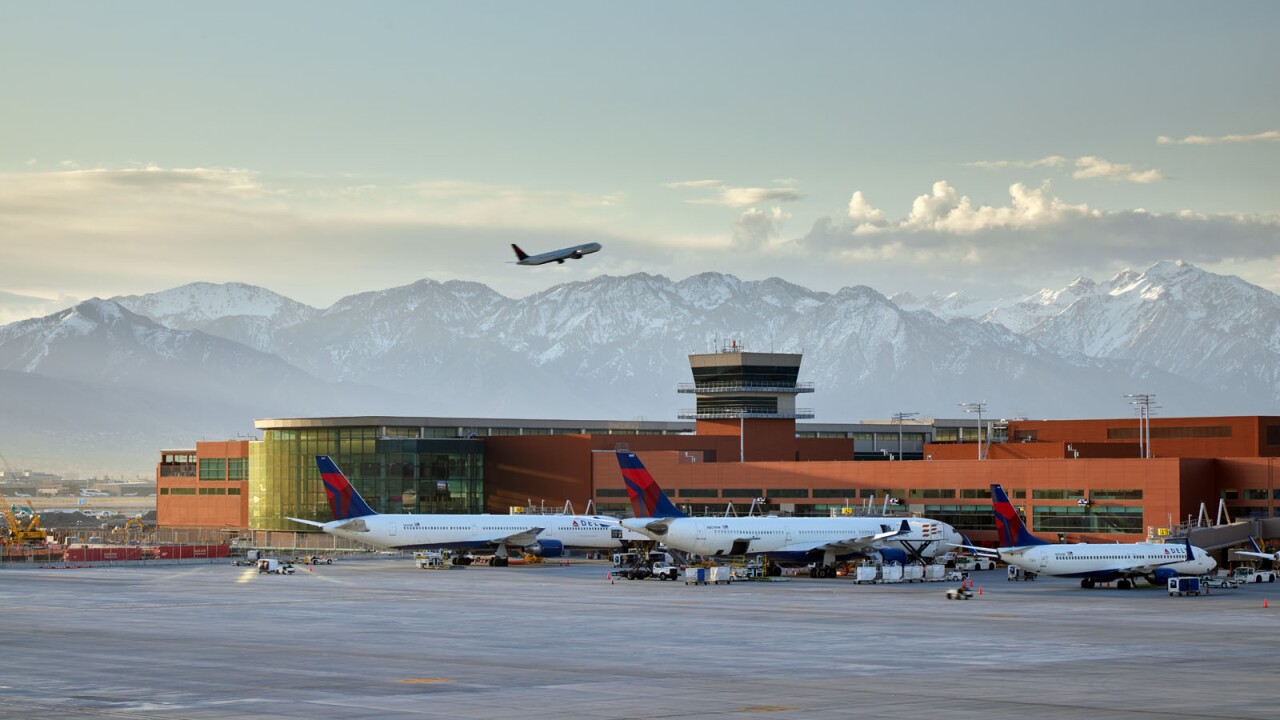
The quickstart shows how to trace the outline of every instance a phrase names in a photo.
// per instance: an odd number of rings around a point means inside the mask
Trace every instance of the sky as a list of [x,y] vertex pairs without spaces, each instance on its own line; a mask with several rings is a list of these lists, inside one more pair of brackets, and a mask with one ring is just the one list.
[[[428,279],[479,281],[512,298],[602,274],[652,273],[679,279],[711,270],[756,280],[774,276],[820,291],[865,284],[887,294],[960,291],[975,297],[1008,297],[1174,258],[1280,290],[1280,3],[749,2],[189,3],[0,3],[0,323],[44,315],[88,298],[156,292],[197,281],[251,283],[321,308],[347,295]],[[533,253],[585,242],[602,242],[603,252],[563,265],[517,267],[510,243]]]

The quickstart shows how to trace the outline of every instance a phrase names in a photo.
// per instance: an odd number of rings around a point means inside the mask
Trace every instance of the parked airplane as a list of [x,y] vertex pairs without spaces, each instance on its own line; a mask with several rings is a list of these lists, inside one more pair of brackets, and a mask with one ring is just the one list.
[[433,514],[378,514],[370,508],[329,456],[317,456],[316,460],[335,520],[324,523],[289,517],[295,522],[320,528],[326,533],[390,549],[493,549],[498,565],[505,564],[507,546],[522,548],[526,552],[543,557],[559,557],[565,548],[594,549],[611,551],[625,547],[631,541],[646,541],[644,536],[623,528],[617,519],[605,516],[549,515]]
[[1280,562],[1280,552],[1264,552],[1258,545],[1255,539],[1251,536],[1249,539],[1254,551],[1235,551],[1235,554],[1255,557]]
[[110,495],[106,492],[88,489],[81,489],[79,494],[83,497],[105,497]]
[[554,262],[561,264],[567,259],[580,259],[586,255],[600,251],[602,247],[599,243],[589,243],[533,255],[527,254],[516,245],[511,245],[518,259],[516,264],[523,265],[539,265]]
[[1081,578],[1081,588],[1093,588],[1096,583],[1116,581],[1120,589],[1132,588],[1135,578],[1143,578],[1153,585],[1162,584],[1169,578],[1179,575],[1201,575],[1212,571],[1217,563],[1205,550],[1191,546],[1189,539],[1185,541],[1185,548],[1178,545],[1149,543],[1107,544],[1052,544],[1031,535],[1000,484],[992,484],[991,488],[993,508],[1001,547],[995,549],[958,545],[1024,570],[1042,575]]
[[837,563],[854,557],[878,555],[884,560],[902,562],[932,557],[942,545],[961,541],[959,533],[948,524],[924,518],[858,517],[817,518],[741,517],[691,517],[675,507],[634,453],[618,452],[617,457],[636,517],[621,520],[623,525],[678,550],[704,556],[767,555],[771,563],[813,563],[812,577],[834,577]]

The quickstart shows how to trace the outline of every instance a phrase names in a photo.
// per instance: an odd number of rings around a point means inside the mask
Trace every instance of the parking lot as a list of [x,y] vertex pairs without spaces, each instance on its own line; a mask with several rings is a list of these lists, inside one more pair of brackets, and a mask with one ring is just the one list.
[[973,600],[947,601],[944,583],[860,587],[845,579],[693,586],[663,581],[610,581],[606,563],[433,571],[416,569],[410,559],[341,560],[289,576],[266,575],[228,564],[0,571],[0,702],[23,718],[564,718],[781,717],[949,718],[1276,718],[1276,610],[1262,607],[1279,586],[1266,584],[1173,599],[1161,588],[1081,590],[1073,580],[1006,581],[1003,571],[976,572]]

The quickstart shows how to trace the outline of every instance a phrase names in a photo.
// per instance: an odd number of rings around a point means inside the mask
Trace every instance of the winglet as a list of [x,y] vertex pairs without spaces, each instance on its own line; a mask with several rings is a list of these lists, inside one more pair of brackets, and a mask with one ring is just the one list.
[[902,523],[896,535],[909,534],[910,532],[910,528],[909,523],[907,519],[903,519]]
[[345,520],[377,514],[366,503],[329,456],[316,456],[317,464],[335,520]]
[[521,250],[516,244],[512,243],[511,245],[518,259],[518,260],[522,261],[528,258],[528,254]]
[[1034,536],[1026,528],[1016,510],[1001,486],[993,483],[990,487],[992,495],[992,503],[999,539],[999,544],[1002,548],[1031,546],[1036,545],[1048,545],[1049,543]]
[[1186,546],[1186,550],[1187,554],[1186,561],[1191,562],[1195,560],[1193,549],[1188,535],[1188,536],[1184,538]]
[[641,518],[680,518],[688,516],[673,504],[641,462],[635,453],[619,451],[616,454],[623,477],[636,517]]
[[1250,536],[1249,541],[1253,548],[1256,553],[1262,553],[1263,551],[1259,546],[1256,541],[1254,537]]

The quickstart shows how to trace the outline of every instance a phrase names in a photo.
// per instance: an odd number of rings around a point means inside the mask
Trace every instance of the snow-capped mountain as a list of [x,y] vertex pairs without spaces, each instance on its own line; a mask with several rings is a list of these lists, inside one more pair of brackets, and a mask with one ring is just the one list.
[[[735,339],[750,350],[805,353],[800,379],[815,382],[816,393],[800,397],[826,423],[883,418],[903,409],[938,417],[954,416],[958,403],[985,399],[992,416],[1093,417],[1128,415],[1124,393],[1156,392],[1166,415],[1273,414],[1280,391],[1280,297],[1254,286],[1179,263],[1164,263],[1097,283],[1081,278],[1064,288],[1010,301],[974,301],[955,295],[923,300],[897,296],[895,301],[866,286],[819,293],[778,279],[749,281],[710,272],[677,281],[656,275],[602,276],[512,300],[476,283],[422,280],[406,286],[348,296],[326,309],[315,309],[254,286],[198,283],[151,295],[90,301],[53,315],[0,327],[0,390],[26,403],[25,434],[38,447],[89,454],[105,442],[95,431],[135,432],[132,443],[112,435],[111,448],[133,448],[145,470],[160,447],[251,432],[254,417],[346,414],[611,419],[672,419],[694,399],[675,393],[675,384],[690,380],[687,356]],[[84,406],[71,417],[76,397]]]

